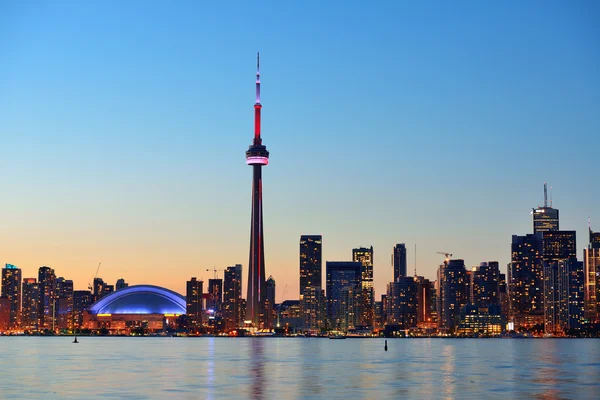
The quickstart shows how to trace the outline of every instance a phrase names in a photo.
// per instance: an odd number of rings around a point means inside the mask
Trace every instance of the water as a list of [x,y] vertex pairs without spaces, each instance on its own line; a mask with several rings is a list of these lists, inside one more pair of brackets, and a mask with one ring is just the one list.
[[384,339],[358,339],[334,340],[311,338],[140,338],[80,337],[80,344],[73,344],[70,337],[0,337],[0,399],[40,398],[58,399],[108,398],[113,399],[212,399],[235,398],[270,399],[330,398],[349,399],[397,399],[401,398],[424,399],[600,399],[600,340],[588,339],[509,340],[505,339],[388,339],[389,350],[384,352]]

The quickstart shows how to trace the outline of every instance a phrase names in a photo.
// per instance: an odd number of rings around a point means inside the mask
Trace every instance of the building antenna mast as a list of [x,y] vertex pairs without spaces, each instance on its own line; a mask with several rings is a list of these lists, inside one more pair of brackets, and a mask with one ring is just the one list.
[[415,258],[414,273],[415,278],[417,275],[417,246],[415,242]]
[[544,208],[548,207],[547,206],[547,184],[548,183],[544,182]]

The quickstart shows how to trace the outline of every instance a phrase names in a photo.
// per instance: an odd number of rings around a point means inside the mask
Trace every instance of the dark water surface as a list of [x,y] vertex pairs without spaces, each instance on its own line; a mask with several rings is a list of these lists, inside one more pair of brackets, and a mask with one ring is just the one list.
[[384,352],[384,339],[357,339],[335,340],[311,338],[137,338],[80,337],[80,344],[72,344],[70,337],[0,337],[0,399],[40,398],[55,399],[108,398],[113,399],[221,399],[225,398],[282,399],[312,398],[345,399],[367,398],[372,399],[600,399],[600,340],[592,339],[388,339],[389,350]]

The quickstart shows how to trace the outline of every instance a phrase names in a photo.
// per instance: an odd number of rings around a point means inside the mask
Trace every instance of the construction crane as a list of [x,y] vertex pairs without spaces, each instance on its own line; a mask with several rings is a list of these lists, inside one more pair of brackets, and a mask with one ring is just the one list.
[[99,262],[95,275],[91,283],[88,284],[88,289],[93,292],[93,289],[94,291],[92,284],[94,279],[95,280],[98,276],[99,271],[101,264],[101,262]]
[[[226,271],[226,269],[216,269],[216,267],[213,267],[214,277],[214,279],[218,279],[218,272],[221,271]],[[211,270],[210,269],[206,269],[207,272]]]
[[453,254],[445,252],[437,252],[437,254],[445,255],[446,259],[445,258],[445,263],[448,263],[449,259],[453,256]]

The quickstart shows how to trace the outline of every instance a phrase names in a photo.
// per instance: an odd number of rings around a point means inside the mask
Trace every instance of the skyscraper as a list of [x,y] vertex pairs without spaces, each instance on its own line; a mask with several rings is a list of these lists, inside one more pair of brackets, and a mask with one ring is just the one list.
[[547,231],[542,233],[543,241],[543,258],[544,262],[550,262],[569,259],[570,258],[576,257],[576,253],[577,249],[576,244],[576,231],[560,231],[556,230],[554,231]]
[[499,264],[496,260],[489,262],[482,262],[479,267],[474,267],[472,271],[470,288],[471,292],[471,303],[475,305],[478,308],[486,308],[492,305],[500,305],[501,303],[499,290],[500,278]]
[[24,329],[33,330],[37,330],[39,327],[40,294],[40,289],[39,285],[36,281],[36,278],[24,278],[22,289],[23,296],[21,316],[22,316],[21,325]]
[[358,320],[356,302],[360,299],[361,289],[361,274],[362,264],[359,262],[334,262],[328,261],[326,264],[326,285],[327,307],[327,314],[330,328],[337,329],[347,329],[358,324]]
[[466,281],[467,272],[465,268],[464,260],[456,259],[454,260],[447,260],[438,268],[438,294],[437,298],[438,304],[438,328],[442,330],[454,331],[459,322],[460,312],[460,308],[467,304]]
[[90,290],[77,290],[73,292],[73,315],[74,313],[73,321],[73,325],[74,329],[81,329],[83,326],[83,313],[93,302],[93,296]]
[[197,328],[202,326],[202,317],[203,309],[202,305],[203,287],[203,281],[195,279],[197,277],[192,277],[190,281],[187,281],[186,292],[186,313],[189,319],[191,328]]
[[234,266],[227,267],[224,274],[224,291],[223,312],[226,328],[230,330],[237,328],[242,320],[245,309],[241,293],[242,293],[242,264],[237,264]]
[[533,220],[533,228],[534,234],[540,232],[555,231],[559,230],[559,210],[548,206],[547,197],[547,185],[548,184],[544,183],[544,206],[532,210]]
[[417,285],[417,323],[419,328],[429,329],[437,327],[437,321],[434,320],[434,314],[437,306],[435,303],[435,290],[434,283],[421,276],[418,276],[414,278]]
[[273,277],[270,275],[266,282],[266,291],[265,314],[265,327],[270,328],[274,328],[274,315],[276,296],[276,283]]
[[40,293],[39,312],[39,329],[55,329],[55,324],[56,306],[55,299],[56,301],[55,291],[56,277],[53,269],[46,266],[39,267],[38,276],[38,281]]
[[121,278],[117,280],[116,285],[116,290],[119,290],[125,288],[129,286],[129,284],[125,282],[126,281],[122,278]]
[[589,232],[589,244],[584,250],[584,263],[585,285],[585,318],[592,323],[596,323],[600,322],[600,232],[593,232],[590,225]]
[[544,319],[545,331],[548,333],[564,333],[569,329],[579,329],[584,319],[584,272],[583,263],[573,257],[568,259],[544,263]]
[[322,287],[322,235],[301,235],[300,240],[300,303],[304,324],[304,329],[314,329],[319,328],[316,324],[322,320],[322,316],[317,315],[321,309],[323,305],[314,303],[323,297],[318,294]]
[[9,327],[17,327],[19,324],[21,309],[21,269],[11,264],[6,264],[2,271],[2,296],[8,298],[10,305]]
[[353,262],[361,262],[361,298],[359,302],[359,324],[364,326],[371,327],[373,326],[374,314],[374,299],[373,276],[373,269],[374,261],[373,246],[369,248],[356,248],[352,250]]
[[407,258],[406,247],[404,243],[396,244],[393,249],[392,259],[394,272],[393,278],[394,282],[401,276],[407,276]]
[[261,118],[260,87],[259,56],[257,58],[256,91],[256,101],[254,105],[255,113],[255,130],[253,143],[246,152],[246,164],[253,166],[252,209],[248,284],[247,291],[246,320],[250,321],[256,328],[264,322],[264,309],[266,297],[265,286],[265,267],[263,225],[262,188],[262,167],[268,164],[269,153],[262,143],[261,132]]
[[392,325],[398,325],[402,329],[412,328],[417,326],[418,318],[418,285],[413,277],[400,276],[396,281],[388,284],[387,291],[387,309],[386,313],[387,317],[387,324]]
[[59,329],[73,329],[73,280],[65,280],[62,276],[56,279],[55,297],[56,299],[56,310],[55,314],[56,322],[56,327]]
[[509,320],[514,323],[515,328],[524,327],[530,327],[534,325],[543,323],[543,242],[542,233],[524,235],[522,236],[513,235],[511,247],[511,262],[508,269],[508,284],[510,299],[510,313]]
[[223,287],[223,279],[213,278],[215,279],[209,279],[208,284],[208,293],[210,294],[209,309],[212,309],[215,314],[221,314],[222,309]]

